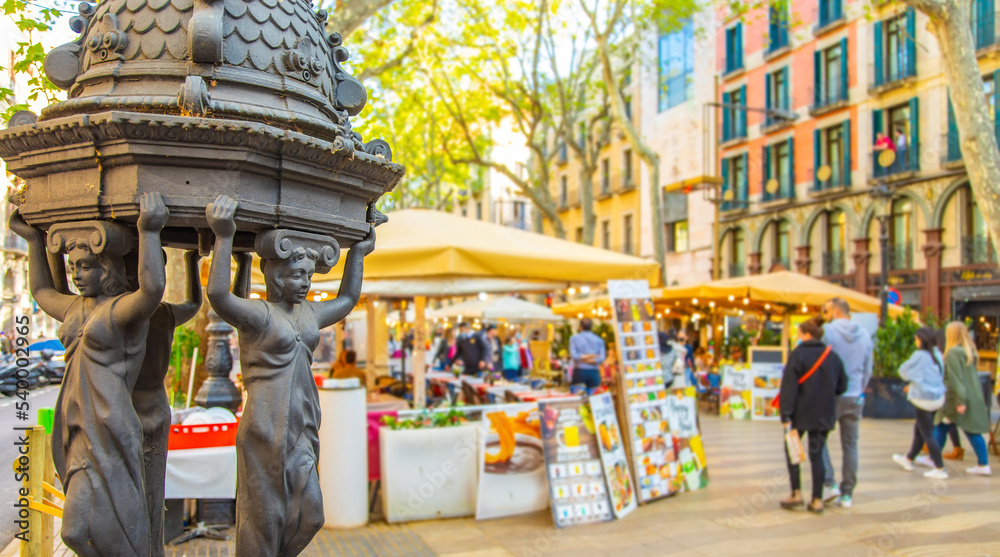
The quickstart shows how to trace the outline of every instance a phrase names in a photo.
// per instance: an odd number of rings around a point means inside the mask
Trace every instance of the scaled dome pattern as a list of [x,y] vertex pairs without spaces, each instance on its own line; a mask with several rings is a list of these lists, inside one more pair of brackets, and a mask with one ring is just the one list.
[[367,101],[363,85],[340,66],[349,57],[339,34],[325,32],[326,11],[315,12],[307,0],[109,0],[95,6],[83,3],[70,24],[82,37],[52,51],[46,59],[45,71],[54,84],[69,91],[69,99],[45,109],[42,120],[73,114],[116,110],[250,120],[305,133],[330,141],[349,140],[359,151],[364,147],[358,135],[351,132],[348,117],[359,113]]

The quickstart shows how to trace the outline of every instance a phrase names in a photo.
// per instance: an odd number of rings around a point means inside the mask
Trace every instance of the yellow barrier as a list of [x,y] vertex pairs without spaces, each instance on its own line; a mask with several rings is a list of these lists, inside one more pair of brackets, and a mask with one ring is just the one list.
[[[21,539],[20,557],[52,557],[54,547],[53,516],[62,518],[62,508],[52,503],[54,499],[65,500],[63,493],[53,486],[56,478],[49,448],[50,444],[50,436],[43,425],[37,425],[27,432],[27,456],[29,460],[27,467],[27,474],[23,481],[23,486],[27,490],[28,512],[27,540]],[[18,469],[21,456],[14,460],[14,468]]]

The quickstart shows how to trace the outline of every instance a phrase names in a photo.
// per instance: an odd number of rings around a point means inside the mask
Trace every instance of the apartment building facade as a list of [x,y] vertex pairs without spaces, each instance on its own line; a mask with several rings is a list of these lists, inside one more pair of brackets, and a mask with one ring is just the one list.
[[[712,171],[705,159],[714,155],[704,142],[704,100],[715,96],[715,75],[695,69],[714,66],[714,36],[703,31],[714,26],[715,12],[706,10],[672,32],[646,37],[645,47],[633,67],[625,92],[629,115],[643,141],[659,154],[660,189],[664,229],[654,230],[649,170],[619,129],[613,125],[592,134],[601,147],[597,167],[593,178],[593,208],[596,219],[593,246],[648,258],[654,257],[655,233],[662,234],[666,244],[667,280],[672,284],[685,284],[707,280],[711,277],[713,207],[704,190],[711,182],[705,176]],[[557,142],[556,160],[552,168],[551,194],[559,206],[559,214],[569,240],[583,241],[582,166],[571,147]],[[546,222],[542,231],[551,235],[554,228]]]
[[[724,111],[719,123],[719,171],[724,191],[718,246],[724,276],[761,273],[778,266],[819,277],[877,296],[881,288],[880,218],[887,227],[888,283],[903,304],[943,316],[974,319],[979,347],[995,351],[1000,310],[1000,273],[996,269],[996,256],[964,171],[940,53],[925,16],[898,4],[883,4],[866,14],[862,5],[841,0],[812,0],[782,3],[738,19],[720,12],[716,46],[719,102],[773,110],[766,113],[734,108]],[[993,0],[973,1],[973,27],[987,99],[993,111],[999,94],[993,81],[1000,67],[1000,37]],[[879,183],[895,190],[892,201],[880,202],[870,194]],[[794,119],[780,117],[784,111],[795,114]]]

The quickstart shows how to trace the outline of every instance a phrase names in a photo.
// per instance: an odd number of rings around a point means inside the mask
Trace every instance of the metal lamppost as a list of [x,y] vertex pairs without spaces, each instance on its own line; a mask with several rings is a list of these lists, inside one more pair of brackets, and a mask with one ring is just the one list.
[[[889,240],[888,220],[891,216],[891,206],[896,193],[896,187],[886,183],[885,178],[879,178],[877,185],[868,193],[877,206],[881,206],[886,210],[881,214],[875,215],[879,222],[880,234],[879,240],[880,244],[880,273],[881,277],[879,294],[880,300],[880,323],[885,323],[888,311],[888,292]],[[894,152],[887,150],[877,158],[879,165],[885,168],[889,167],[894,161]]]

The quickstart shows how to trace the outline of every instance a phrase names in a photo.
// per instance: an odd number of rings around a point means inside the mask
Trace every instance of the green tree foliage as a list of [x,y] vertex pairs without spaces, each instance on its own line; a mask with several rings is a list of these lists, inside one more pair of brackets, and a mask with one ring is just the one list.
[[45,34],[49,32],[56,21],[62,14],[61,10],[62,2],[50,0],[46,2],[28,2],[21,0],[3,0],[4,16],[14,22],[24,38],[16,42],[16,47],[13,52],[13,64],[8,67],[0,64],[0,72],[8,73],[15,82],[23,79],[28,88],[27,96],[21,99],[16,98],[12,82],[12,87],[0,87],[0,105],[3,109],[1,118],[5,123],[17,111],[29,109],[29,103],[40,101],[50,104],[61,98],[61,91],[45,77],[42,67],[46,53],[42,41]]
[[[187,384],[185,380],[191,367],[191,360],[194,354],[194,349],[199,346],[201,341],[200,337],[193,328],[181,326],[175,329],[170,358],[170,369],[168,373],[169,383],[167,389],[168,399],[174,405],[181,405],[185,403]],[[203,357],[199,354],[195,367],[203,361]]]
[[922,326],[915,320],[911,311],[907,309],[904,313],[894,318],[889,318],[880,326],[875,335],[874,350],[874,377],[899,378],[898,369],[903,362],[910,357],[915,349],[914,339],[916,331]]

